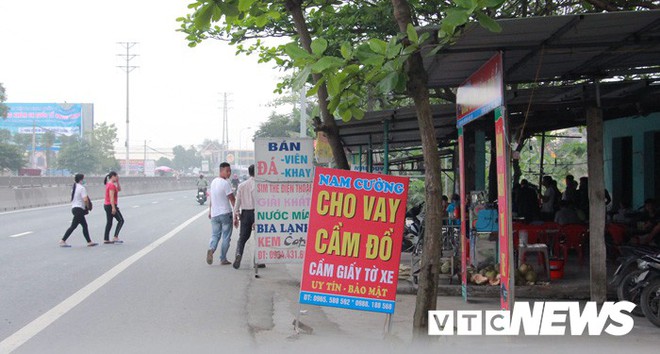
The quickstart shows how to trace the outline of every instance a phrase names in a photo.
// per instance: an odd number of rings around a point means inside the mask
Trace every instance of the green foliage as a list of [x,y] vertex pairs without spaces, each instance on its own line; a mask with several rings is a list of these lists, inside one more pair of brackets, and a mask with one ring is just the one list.
[[19,146],[11,144],[4,142],[8,140],[0,140],[0,171],[4,169],[17,170],[24,166],[26,161],[24,155],[25,150]]
[[7,98],[5,89],[2,83],[0,83],[0,118],[5,119],[6,119],[8,110],[8,107],[3,103],[5,102]]
[[96,123],[91,138],[91,144],[98,158],[99,170],[98,172],[106,173],[112,170],[117,171],[119,168],[119,163],[115,157],[114,143],[118,141],[117,134],[117,127],[113,124],[108,125],[107,123]]
[[164,166],[171,167],[173,164],[171,159],[164,157],[160,157],[156,162],[156,166]]
[[413,206],[417,205],[425,201],[425,197],[426,193],[424,180],[420,179],[411,179],[409,184],[408,199],[407,204],[409,209]]
[[[74,173],[96,173],[103,174],[112,170],[117,171],[120,167],[119,163],[114,156],[114,144],[117,140],[117,127],[113,124],[109,124],[105,123],[95,124],[94,128],[89,139],[84,139],[77,136],[68,137],[64,136],[58,137],[61,141],[61,148],[57,158],[57,167],[63,169],[67,169]],[[51,138],[45,135],[42,138],[42,144],[45,148],[50,142]]]
[[85,174],[99,172],[99,157],[97,152],[93,147],[91,143],[77,136],[72,136],[67,138],[63,138],[61,150],[58,155],[57,164],[59,168],[68,170],[74,173],[81,173]]
[[173,149],[174,158],[173,158],[171,167],[176,169],[185,171],[199,166],[201,165],[201,157],[198,153],[196,149],[192,146],[187,149],[180,145],[176,145]]

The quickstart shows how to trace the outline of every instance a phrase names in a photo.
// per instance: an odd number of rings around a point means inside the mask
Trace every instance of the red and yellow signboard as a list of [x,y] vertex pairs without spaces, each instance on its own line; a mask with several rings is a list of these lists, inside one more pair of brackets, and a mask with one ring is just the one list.
[[509,152],[508,145],[506,141],[507,132],[505,124],[504,111],[504,107],[498,107],[495,111],[495,133],[498,195],[499,245],[500,249],[499,254],[501,294],[501,308],[504,310],[512,310],[513,290],[511,286],[513,278],[510,273],[513,268],[511,265],[512,256],[511,215],[510,193],[509,182],[510,178],[509,173]]
[[314,178],[309,226],[300,293],[300,303],[386,313],[393,313],[395,302],[408,188],[408,178],[316,167]]

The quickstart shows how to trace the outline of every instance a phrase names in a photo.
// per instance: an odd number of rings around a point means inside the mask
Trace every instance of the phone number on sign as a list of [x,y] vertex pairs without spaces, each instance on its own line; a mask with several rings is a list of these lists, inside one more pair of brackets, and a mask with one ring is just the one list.
[[325,295],[307,294],[303,294],[303,301],[309,302],[313,302],[319,304],[336,305],[368,309],[375,309],[392,310],[393,305],[389,303],[384,303],[376,301],[363,300],[359,299],[353,299],[340,297]]
[[260,260],[271,259],[304,259],[304,250],[288,250],[284,251],[280,250],[259,250],[257,253],[257,258]]

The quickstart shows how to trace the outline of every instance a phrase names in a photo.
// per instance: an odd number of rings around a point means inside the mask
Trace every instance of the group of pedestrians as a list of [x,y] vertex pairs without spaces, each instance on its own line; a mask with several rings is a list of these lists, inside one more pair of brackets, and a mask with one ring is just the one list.
[[209,212],[208,216],[211,221],[212,231],[209,245],[206,256],[206,263],[212,265],[214,254],[220,242],[220,255],[219,259],[221,265],[228,265],[233,263],[227,258],[233,227],[240,227],[238,244],[232,268],[239,269],[241,262],[245,245],[249,239],[254,228],[255,216],[254,212],[255,208],[255,192],[254,165],[249,166],[248,170],[249,178],[237,186],[235,197],[233,191],[233,187],[229,180],[232,175],[230,163],[224,162],[220,164],[219,176],[211,182],[210,191]]
[[[86,183],[84,174],[75,174],[71,195],[71,202],[73,218],[70,226],[66,231],[59,244],[60,247],[72,247],[66,242],[75,229],[80,225],[88,247],[93,247],[99,244],[92,241],[89,234],[86,216],[92,209],[92,203],[85,188]],[[124,224],[124,219],[118,206],[118,192],[121,191],[121,187],[118,174],[113,171],[104,177],[105,192],[104,209],[106,216],[106,223],[104,235],[104,244],[120,244],[124,242],[119,239],[119,234]],[[110,241],[110,234],[113,224],[113,220],[117,221],[113,239]]]

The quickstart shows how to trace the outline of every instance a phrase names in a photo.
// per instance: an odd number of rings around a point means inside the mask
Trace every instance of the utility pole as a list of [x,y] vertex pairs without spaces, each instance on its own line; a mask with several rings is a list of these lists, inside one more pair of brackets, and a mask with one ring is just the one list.
[[221,143],[225,149],[228,149],[229,138],[228,137],[228,98],[228,93],[224,91],[223,96],[223,104],[222,127],[222,139]]
[[[222,119],[221,130],[222,128],[221,137],[221,142],[222,152],[220,158],[221,162],[226,160],[227,151],[229,150],[228,125],[228,109],[229,111],[228,102],[229,104],[228,97],[229,93],[225,92],[222,93],[223,97],[222,114]],[[240,141],[240,135],[239,138]]]
[[125,146],[126,150],[125,169],[125,175],[129,175],[129,109],[129,75],[131,71],[138,67],[136,66],[131,66],[130,61],[138,55],[136,54],[131,54],[130,50],[138,43],[136,42],[117,42],[125,49],[125,53],[118,54],[116,55],[124,58],[125,64],[121,66],[117,66],[126,72],[126,137]]

